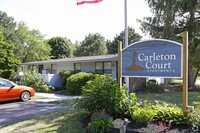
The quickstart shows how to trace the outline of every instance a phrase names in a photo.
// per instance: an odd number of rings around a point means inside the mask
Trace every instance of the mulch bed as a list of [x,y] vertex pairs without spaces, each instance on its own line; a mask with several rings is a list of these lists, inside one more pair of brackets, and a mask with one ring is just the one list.
[[192,128],[187,125],[174,125],[168,126],[168,124],[164,125],[160,125],[156,123],[151,123],[144,125],[140,125],[133,123],[129,123],[127,126],[127,132],[125,133],[199,133],[197,132],[192,131]]
[[[200,131],[193,131],[191,127],[187,125],[179,125],[162,123],[158,122],[154,123],[150,123],[141,125],[131,122],[127,124],[126,133],[200,133]],[[90,121],[91,120],[91,116],[84,116],[81,120],[82,125],[84,129],[86,129],[87,125]],[[113,129],[113,130],[108,133],[120,133],[120,129],[116,128]],[[85,132],[87,133],[87,131]]]

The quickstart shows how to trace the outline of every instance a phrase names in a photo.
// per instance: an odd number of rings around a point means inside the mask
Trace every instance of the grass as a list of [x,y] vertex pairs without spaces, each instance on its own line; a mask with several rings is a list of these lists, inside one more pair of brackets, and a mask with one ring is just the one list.
[[183,84],[183,80],[181,79],[172,79],[172,83],[179,84],[183,85],[181,84]]
[[[159,100],[157,101],[162,101],[176,105],[181,108],[182,108],[182,92],[171,92],[169,93],[138,93],[136,94],[139,99],[144,99],[152,101]],[[200,106],[200,92],[188,92],[188,105],[194,106],[197,107],[195,106]]]
[[34,96],[30,98],[32,99],[30,100],[34,100],[47,98],[48,97],[40,96]]
[[49,102],[49,103],[53,103],[58,104],[65,106],[73,106],[74,104],[74,100],[76,99],[69,99],[67,100],[61,100]]
[[[183,84],[183,80],[181,79],[172,79],[172,83],[178,84],[182,85]],[[200,81],[200,77],[197,77],[195,85],[198,86],[200,86],[200,82],[198,81]]]
[[[87,112],[83,110],[79,110],[74,108],[69,109],[52,113],[48,113],[48,114],[35,117],[31,119],[3,126],[0,126],[0,133],[84,133],[84,129],[81,126],[80,119],[81,121],[82,116],[87,114]],[[160,94],[152,93],[136,93],[136,94],[139,99],[155,100],[162,101],[166,101],[164,102],[175,104],[181,108],[182,108],[182,92],[173,92],[171,93],[158,93]],[[189,105],[191,105],[199,108],[200,110],[200,92],[189,92],[188,95],[189,101]],[[74,100],[66,100],[62,101],[55,101],[50,103],[55,103],[63,105],[71,106],[72,105]]]

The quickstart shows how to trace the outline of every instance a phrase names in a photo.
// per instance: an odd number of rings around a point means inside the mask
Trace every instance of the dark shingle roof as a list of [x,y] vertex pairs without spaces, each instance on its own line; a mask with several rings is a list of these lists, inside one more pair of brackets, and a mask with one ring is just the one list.
[[28,65],[43,64],[50,64],[54,63],[67,62],[75,62],[73,63],[80,62],[90,62],[105,61],[117,61],[118,59],[118,55],[116,54],[114,55],[107,55],[91,56],[85,56],[79,57],[67,58],[59,59],[49,60],[43,61],[29,62],[19,64],[21,65]]

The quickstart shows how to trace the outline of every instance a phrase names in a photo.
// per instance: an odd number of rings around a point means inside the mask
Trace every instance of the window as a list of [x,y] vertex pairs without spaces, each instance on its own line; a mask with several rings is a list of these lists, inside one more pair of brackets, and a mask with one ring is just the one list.
[[96,62],[95,65],[95,72],[98,73],[103,73],[103,63],[101,62]]
[[39,65],[38,68],[38,73],[42,74],[43,66],[44,65]]
[[13,84],[9,82],[4,80],[0,80],[0,87],[11,87],[12,85]]
[[74,71],[79,72],[81,71],[81,64],[79,63],[74,63]]
[[104,73],[106,73],[111,74],[111,71],[112,67],[111,62],[104,62]]
[[96,62],[95,65],[95,72],[98,73],[104,73],[111,74],[112,73],[111,69],[112,71],[112,63],[110,62]]
[[51,64],[51,74],[56,74],[57,70],[57,64]]
[[37,68],[33,65],[28,65],[28,69],[32,71],[36,69]]

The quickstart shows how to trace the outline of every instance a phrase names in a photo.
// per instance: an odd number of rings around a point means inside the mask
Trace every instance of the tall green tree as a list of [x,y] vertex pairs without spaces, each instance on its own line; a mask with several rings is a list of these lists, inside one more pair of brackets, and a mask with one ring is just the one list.
[[14,52],[17,58],[21,60],[21,62],[28,62],[45,60],[50,59],[50,53],[51,49],[49,45],[48,45],[46,40],[44,39],[44,35],[43,35],[37,30],[30,30],[26,25],[24,22],[19,22],[21,23],[18,23],[15,33],[15,41],[14,39],[15,47]]
[[5,41],[4,38],[3,33],[4,32],[0,31],[0,77],[7,78],[9,78],[14,71],[14,70],[17,66],[19,63],[19,62],[15,57],[14,52],[13,54],[14,44],[9,41]]
[[[124,44],[125,32],[123,31],[121,32],[120,33],[120,34],[115,36],[113,41],[111,41],[107,40],[106,44],[107,43],[108,52],[109,54],[113,54],[118,53],[118,41],[122,41],[122,46],[124,46]],[[131,28],[133,27],[128,27],[128,41],[129,45],[135,42],[140,40],[142,37],[142,36],[135,32],[135,29]]]
[[0,29],[3,33],[5,40],[10,40],[12,41],[14,39],[13,36],[15,32],[16,24],[16,22],[15,22],[13,17],[10,17],[7,15],[8,14],[2,11],[0,11]]
[[78,41],[74,41],[76,42],[72,44],[74,45],[71,45],[72,55],[73,57],[79,55],[77,53],[80,46],[80,43]]
[[84,38],[86,39],[79,44],[81,44],[79,48],[78,47],[76,54],[77,52],[77,56],[90,56],[99,55],[103,55],[107,54],[107,49],[106,45],[105,38],[98,33],[94,33],[96,34],[90,34]]
[[73,45],[70,39],[65,38],[61,37],[54,37],[50,39],[47,42],[50,46],[52,48],[51,53],[51,58],[56,59],[60,58],[71,57],[73,53],[72,49],[72,45]]
[[28,28],[24,22],[19,22],[16,27],[16,31],[15,31],[13,43],[15,44],[14,53],[16,57],[17,58],[23,62],[24,58],[24,54],[26,50],[26,46],[25,46],[28,40],[27,41],[27,36],[25,36],[29,34],[29,32]]
[[155,38],[159,38],[170,39],[176,41],[182,42],[182,35],[183,31],[188,31],[189,47],[189,71],[188,75],[189,79],[189,86],[194,86],[195,80],[196,80],[196,76],[200,69],[198,64],[200,59],[200,58],[196,59],[196,56],[200,56],[199,48],[200,42],[200,1],[198,0],[146,0],[154,15],[153,17],[147,17],[142,20],[138,21],[141,22],[141,29],[142,29],[144,33],[148,34],[152,37]]
[[30,30],[26,25],[24,22],[19,22],[18,24],[15,22],[13,17],[9,17],[5,12],[0,11],[0,29],[3,33],[3,34],[5,41],[10,41],[15,45],[14,49],[14,53],[17,59],[18,59],[22,62],[34,61],[45,60],[50,58],[50,46],[49,46],[44,38],[44,36],[37,30]]
[[27,36],[27,42],[23,45],[25,46],[24,57],[22,61],[24,62],[39,61],[50,59],[50,53],[51,49],[50,46],[49,46],[44,38],[44,36],[37,30],[30,30],[28,35]]

